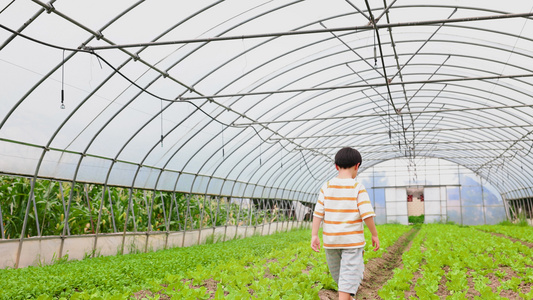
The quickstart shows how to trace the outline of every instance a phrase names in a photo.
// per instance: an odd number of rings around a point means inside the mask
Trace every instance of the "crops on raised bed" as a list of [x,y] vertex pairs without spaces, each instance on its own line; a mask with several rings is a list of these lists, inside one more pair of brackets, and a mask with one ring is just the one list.
[[[412,242],[410,249],[402,255],[402,261],[403,267],[394,270],[394,275],[378,293],[384,299],[533,299],[533,249],[519,242],[514,242],[505,237],[499,237],[472,227],[438,224],[424,225]],[[530,226],[528,230],[533,230]]]
[[[29,298],[50,299],[66,298],[75,299],[286,299],[321,299],[318,294],[327,290],[335,291],[336,287],[328,272],[324,251],[315,254],[310,248],[310,229],[303,229],[280,233],[270,236],[253,236],[249,238],[213,244],[173,249],[150,253],[102,257],[73,262],[59,261],[55,265],[20,269],[0,270],[0,299],[25,299]],[[369,231],[365,230],[366,241],[365,262],[370,263],[380,260],[382,256],[392,256],[388,249],[401,249],[392,245],[399,244],[400,236],[414,236],[406,250],[401,256],[400,266],[392,272],[384,266],[373,268],[373,272],[383,272],[389,274],[379,274],[387,280],[376,289],[374,298],[391,299],[533,299],[533,247],[524,241],[513,242],[511,239],[480,230],[477,226],[468,227],[440,224],[409,226],[391,224],[377,226],[382,248],[376,252],[371,251]]]
[[[151,253],[96,258],[75,262],[60,261],[54,265],[21,269],[0,270],[0,299],[23,299],[40,296],[44,299],[60,297],[71,297],[85,299],[104,297],[127,298],[137,291],[145,290],[149,293],[163,293],[170,296],[178,296],[193,299],[210,293],[201,287],[208,282],[215,282],[217,287],[211,294],[239,299],[245,294],[250,295],[250,291],[261,299],[277,299],[291,295],[306,295],[306,299],[316,298],[319,288],[334,288],[334,283],[328,275],[324,252],[317,254],[310,250],[310,230],[296,230],[269,236],[255,236],[250,238],[215,244],[173,249]],[[382,237],[382,249],[378,252],[366,251],[368,259],[379,256],[410,227],[399,225],[381,225],[378,229]],[[261,298],[267,295],[278,295],[272,298]]]
[[[231,202],[227,197],[213,197],[180,193],[162,192],[116,187],[105,187],[101,185],[77,183],[73,185],[69,183],[39,179],[35,181],[33,193],[36,202],[30,201],[28,219],[24,237],[62,235],[66,225],[65,235],[76,235],[98,233],[157,231],[177,231],[227,225],[255,225],[272,222],[279,222],[294,219],[281,211],[282,205],[256,200],[255,204],[243,208],[238,200]],[[31,188],[31,179],[19,177],[0,176],[0,218],[3,230],[0,236],[6,239],[20,238],[23,226]],[[69,202],[71,202],[67,223],[65,213],[68,209]],[[264,205],[269,205],[267,210]]]
[[533,243],[533,232],[532,227],[527,225],[523,226],[513,225],[514,226],[504,225],[481,225],[475,227],[484,231],[502,234],[514,238],[531,243]]

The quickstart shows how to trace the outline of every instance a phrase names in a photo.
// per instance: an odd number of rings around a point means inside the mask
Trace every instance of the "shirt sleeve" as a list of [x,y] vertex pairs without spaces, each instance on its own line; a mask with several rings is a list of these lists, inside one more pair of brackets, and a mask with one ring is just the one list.
[[369,217],[371,217],[375,216],[375,213],[372,207],[369,196],[364,185],[360,184],[359,185],[359,189],[357,199],[359,212],[361,217],[363,220]]
[[324,190],[325,186],[323,186],[320,190],[316,205],[315,204],[315,208],[313,216],[324,219]]

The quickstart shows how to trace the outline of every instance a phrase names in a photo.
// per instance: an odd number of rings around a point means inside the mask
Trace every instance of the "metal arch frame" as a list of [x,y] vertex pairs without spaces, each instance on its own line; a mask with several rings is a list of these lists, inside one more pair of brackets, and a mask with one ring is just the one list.
[[[89,99],[87,97],[86,100],[81,103],[70,115],[62,124],[56,131],[45,148],[42,154],[35,172],[32,182],[31,186],[30,199],[32,196],[34,183],[38,175],[40,163],[41,163],[46,152],[54,138],[59,132],[64,125],[83,103]],[[72,186],[74,186],[76,182],[76,178],[83,158],[88,150],[93,141],[96,139],[97,135],[95,135],[82,154],[78,163],[76,169],[74,177],[71,182]],[[20,257],[20,253],[22,241],[22,237],[24,234],[26,222],[24,222],[22,233],[20,241],[19,246],[16,265],[18,265],[18,258]],[[50,75],[58,69],[61,64],[54,69],[46,76],[35,86],[37,86],[42,82],[47,79]],[[115,158],[109,170],[105,185],[104,186],[104,190],[106,189],[108,177],[112,169],[112,166],[116,160]],[[70,206],[72,199],[72,192],[69,199],[69,208],[67,211],[67,215],[66,219],[68,220],[68,212],[70,212]],[[4,120],[3,125],[8,118],[11,113],[16,109],[17,105],[12,110]],[[29,211],[29,205],[31,201],[28,201],[28,207],[26,211],[26,218]],[[72,53],[65,62],[72,57],[76,53]],[[108,81],[104,80],[101,84],[100,87]],[[124,66],[131,58],[124,62],[122,66]],[[107,78],[111,78],[114,74],[114,72]],[[115,117],[113,117],[105,124],[107,124]],[[92,95],[97,89],[96,89],[90,94]],[[21,103],[25,97],[18,102]],[[115,114],[116,117],[121,110]],[[105,126],[100,129],[100,133]],[[97,228],[97,233],[96,237],[98,234],[98,225]],[[95,237],[95,246],[97,239]],[[28,95],[33,89],[26,94]],[[130,101],[132,101],[137,97],[135,97]],[[62,249],[63,244],[62,242],[61,249]],[[113,20],[114,22],[118,17]],[[91,36],[89,40],[93,38]],[[78,26],[80,25],[76,23]],[[109,25],[103,27],[107,27]],[[100,214],[99,219],[100,221]],[[130,190],[131,193],[131,187]]]
[[[15,267],[18,267],[19,263],[20,255],[22,248],[23,237],[25,233],[26,225],[26,220],[29,213],[30,207],[30,201],[33,197],[35,181],[37,179],[41,164],[44,158],[44,157],[56,135],[59,133],[59,129],[57,129],[50,139],[45,147],[44,147],[39,160],[33,176],[31,181],[31,185],[29,198],[22,230],[15,264]],[[5,123],[9,118],[9,117],[16,109],[31,93],[36,88],[43,82],[60,67],[61,63],[60,65],[53,69],[45,76],[29,91],[23,96],[6,116],[0,125],[1,129]],[[72,198],[72,192],[69,198],[69,203],[68,207],[70,212],[70,205]],[[75,53],[70,54],[65,61],[68,61]],[[69,118],[66,118],[63,122],[60,128],[67,122]],[[75,180],[72,181],[72,187],[75,183]],[[95,37],[91,36],[88,41]],[[63,240],[61,244],[61,250],[63,245]],[[68,220],[68,216],[64,220]],[[71,187],[71,191],[73,190]]]
[[[97,50],[120,49],[136,47],[169,45],[197,43],[212,42],[232,40],[239,40],[253,38],[262,38],[299,35],[306,34],[325,33],[343,31],[372,30],[375,28],[388,28],[399,27],[422,26],[432,25],[446,23],[452,23],[473,21],[490,20],[521,17],[528,18],[533,16],[533,13],[510,14],[503,11],[491,10],[479,8],[456,6],[432,5],[416,6],[408,5],[402,6],[394,6],[395,9],[414,7],[432,7],[474,10],[477,11],[484,11],[496,13],[500,13],[500,15],[493,16],[471,17],[456,19],[446,19],[425,21],[400,23],[379,25],[371,26],[373,25],[358,26],[337,28],[294,31],[256,34],[210,38],[204,38],[170,41],[160,42],[142,43],[101,46],[85,46],[84,49],[92,51]],[[346,13],[338,16],[355,15],[355,13]],[[388,8],[387,14],[390,13],[390,8]],[[329,18],[335,18],[335,16]]]
[[[442,111],[443,113],[450,112],[458,111],[473,110],[468,107],[462,110],[457,109],[455,110],[446,110]],[[465,92],[454,92],[450,91],[449,93],[453,94],[470,95],[472,95]],[[314,135],[316,136],[311,136],[308,138],[319,138],[322,136],[318,136]],[[418,114],[422,114],[425,112],[421,111],[420,111],[416,113]],[[509,127],[513,127],[515,128],[520,126],[516,125],[514,126],[506,126]],[[354,134],[345,133],[345,135],[351,136]],[[480,90],[477,88],[469,87],[469,88],[477,90]],[[438,111],[433,111],[430,113],[436,113],[440,111]],[[293,137],[293,139],[298,139],[298,137]],[[506,96],[501,95],[503,99]],[[386,132],[381,132],[384,134],[386,134]],[[430,89],[426,89],[426,90],[431,91]],[[371,115],[367,116],[370,117],[371,117]],[[445,97],[443,96],[443,98],[447,98]],[[505,107],[501,107],[499,108],[503,108]],[[341,134],[340,132],[338,135]]]
[[[498,142],[498,140],[494,140],[493,142]],[[462,117],[461,120],[464,120]],[[460,129],[464,129],[462,128],[457,128]],[[336,142],[338,142],[337,140]],[[487,142],[489,142],[488,140]],[[341,137],[342,139],[342,136]],[[338,137],[337,136],[337,138],[338,138]]]
[[[237,57],[241,56],[244,53],[252,50],[268,42],[268,41],[265,42],[255,46],[251,49],[246,50],[245,52],[241,53],[233,58],[233,59],[228,60],[228,61],[219,67],[214,69],[203,77],[202,77],[201,81],[202,80],[206,78],[211,74],[221,67],[223,66]],[[211,157],[216,154],[219,150],[215,151],[214,151],[212,156]],[[209,189],[209,182],[208,184],[205,190]],[[230,174],[232,173],[232,169],[231,171],[227,173]],[[201,170],[205,164],[199,169]],[[220,167],[223,164],[219,164]],[[238,80],[237,78],[234,82]],[[245,170],[243,168],[243,170],[241,173]],[[244,75],[240,77],[242,78]],[[215,171],[213,173],[217,171],[215,169]],[[237,176],[237,178],[239,177],[241,176]],[[233,137],[236,138],[237,136]],[[206,142],[209,143],[210,141]],[[218,169],[218,168],[219,167],[215,168]],[[255,185],[256,187],[258,186],[256,185]],[[220,187],[223,188],[223,187],[224,186]],[[233,186],[232,190],[234,188]],[[282,54],[285,55],[287,54]],[[255,187],[254,190],[255,192]]]
[[[195,176],[191,185],[191,192],[194,187],[194,184],[196,180],[197,176]],[[192,85],[194,86],[196,85],[203,80],[203,79],[207,77],[205,76],[199,80],[195,83]],[[185,163],[184,168],[186,167],[188,163],[192,160],[194,156],[193,156],[189,158],[188,162]],[[218,136],[214,136],[211,140],[207,141],[206,144],[210,143],[213,140]],[[218,151],[219,150],[215,151],[214,151],[211,157],[213,157]],[[202,171],[201,170],[207,161],[206,161],[198,171]],[[175,186],[176,186],[180,176],[177,177]],[[171,156],[171,158],[176,154],[179,152],[179,148],[175,153],[175,154]],[[206,193],[209,188],[209,182],[206,188]],[[211,121],[207,123],[204,125],[207,126],[213,121]],[[202,46],[195,48],[195,51],[200,48],[202,47]],[[170,159],[164,164],[167,165],[170,161]],[[182,146],[186,145],[189,142],[185,142]],[[233,181],[234,185],[238,181]],[[250,20],[248,20],[240,24],[242,24],[246,22]],[[233,137],[236,139],[237,135]],[[221,134],[224,130],[224,128],[221,132]],[[228,29],[228,31],[230,30],[232,29]],[[222,112],[218,114],[220,115]],[[271,11],[267,12],[268,13]],[[240,115],[243,116],[245,115]],[[158,179],[159,181],[159,176]]]
[[[140,128],[138,132],[143,128],[149,124],[149,122],[148,121],[145,125]],[[121,153],[125,146],[124,144],[123,148],[119,151],[119,155]],[[131,61],[131,58],[127,60],[124,64],[125,64],[129,61]],[[145,160],[148,155],[149,155],[150,151],[146,154]],[[152,81],[154,82],[158,79],[157,78]],[[133,138],[135,135],[131,137],[130,140],[133,139]],[[157,115],[152,118],[153,120],[154,118],[158,116]],[[101,132],[105,126],[100,130]],[[92,139],[94,140],[96,137],[96,136]],[[110,122],[111,120],[106,123],[106,124]],[[132,101],[135,99],[133,98],[131,101]],[[110,171],[112,167],[113,166],[111,166]],[[115,114],[118,115],[118,113]],[[152,148],[153,149],[155,146]],[[115,158],[116,159],[118,156]],[[143,160],[144,162],[144,159]],[[141,164],[142,166],[142,163]]]
[[43,151],[43,153],[44,153],[44,152]]
[[508,88],[508,87],[507,86],[507,88]]

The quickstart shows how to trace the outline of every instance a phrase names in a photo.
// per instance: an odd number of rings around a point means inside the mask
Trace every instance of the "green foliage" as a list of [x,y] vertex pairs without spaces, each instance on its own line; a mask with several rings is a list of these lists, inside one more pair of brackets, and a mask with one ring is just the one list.
[[[101,233],[145,231],[170,231],[193,230],[202,228],[229,225],[254,226],[272,222],[281,222],[293,220],[280,210],[275,201],[270,200],[269,206],[264,206],[259,200],[251,207],[240,207],[239,203],[230,203],[229,199],[222,197],[216,198],[178,193],[161,192],[115,187],[104,187],[100,185],[78,183],[74,184],[45,180],[36,180],[33,192],[35,199],[35,209],[31,200],[25,237],[38,236],[78,235],[95,233],[97,231]],[[20,238],[30,194],[32,182],[29,178],[0,176],[0,206],[4,228],[4,235],[6,239]],[[69,220],[65,220],[65,209],[70,204]]]
[[[324,251],[317,253],[310,249],[310,229],[294,230],[269,236],[258,236],[221,243],[166,250],[153,253],[134,254],[109,257],[103,257],[39,267],[30,267],[23,269],[0,270],[0,299],[24,299],[28,298],[55,299],[65,298],[74,299],[127,299],[139,290],[150,291],[152,299],[162,298],[166,295],[172,299],[258,299],[319,299],[318,293],[321,288],[336,289],[336,284],[329,274]],[[411,227],[400,225],[379,225],[377,230],[381,233],[384,249]],[[203,287],[206,281],[215,280],[217,287],[216,291],[210,293]],[[368,251],[365,256],[375,252]]]
[[[519,242],[513,242],[506,238],[496,236],[477,229],[494,230],[505,230],[503,226],[461,226],[441,224],[425,224],[413,240],[409,251],[402,254],[403,269],[394,269],[394,275],[383,287],[378,294],[385,299],[392,299],[401,297],[406,290],[414,289],[419,299],[439,299],[435,294],[443,277],[447,289],[451,295],[446,299],[464,299],[467,291],[469,277],[474,283],[474,287],[481,295],[474,299],[504,299],[498,295],[503,290],[509,290],[519,294],[524,292],[520,290],[520,283],[533,280],[533,272],[530,267],[533,263],[533,250]],[[496,294],[489,286],[490,280],[486,276],[491,273],[500,278],[504,278],[506,274],[499,269],[503,266],[510,267],[519,275],[508,280],[499,279],[501,284]],[[413,283],[409,274],[419,273],[423,276]],[[518,230],[517,236],[527,237],[531,229],[523,233]],[[521,228],[515,226],[511,229]]]
[[501,234],[518,239],[531,243],[533,243],[533,227],[529,226],[523,226],[512,223],[501,223],[497,225],[483,225],[475,226],[475,228],[488,232],[492,232]]
[[[10,269],[0,270],[0,299],[24,299],[42,297],[50,297],[54,299],[75,297],[93,299],[115,297],[121,297],[143,289],[150,289],[156,292],[156,286],[163,290],[162,284],[177,284],[180,280],[188,278],[194,280],[193,284],[198,284],[207,279],[215,273],[230,274],[230,264],[240,264],[248,267],[258,259],[263,259],[269,253],[282,253],[295,244],[305,242],[305,247],[309,248],[310,231],[306,229],[289,231],[268,236],[251,237],[246,239],[233,240],[229,242],[214,244],[172,249],[150,253],[134,254],[102,257],[38,267],[29,267],[21,269]],[[193,290],[188,297],[197,297],[198,291]],[[226,277],[225,281],[236,280]],[[220,268],[225,265],[228,269]]]
[[408,218],[408,222],[412,224],[423,224],[425,219],[425,215],[423,214],[419,216],[409,216]]

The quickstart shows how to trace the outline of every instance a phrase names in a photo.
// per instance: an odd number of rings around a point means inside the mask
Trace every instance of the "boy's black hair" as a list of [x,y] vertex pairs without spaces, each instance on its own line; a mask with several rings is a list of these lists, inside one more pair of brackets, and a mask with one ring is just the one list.
[[360,153],[356,150],[350,147],[345,147],[340,150],[339,150],[335,156],[335,164],[339,167],[345,169],[350,168],[357,165],[362,163],[362,158]]

